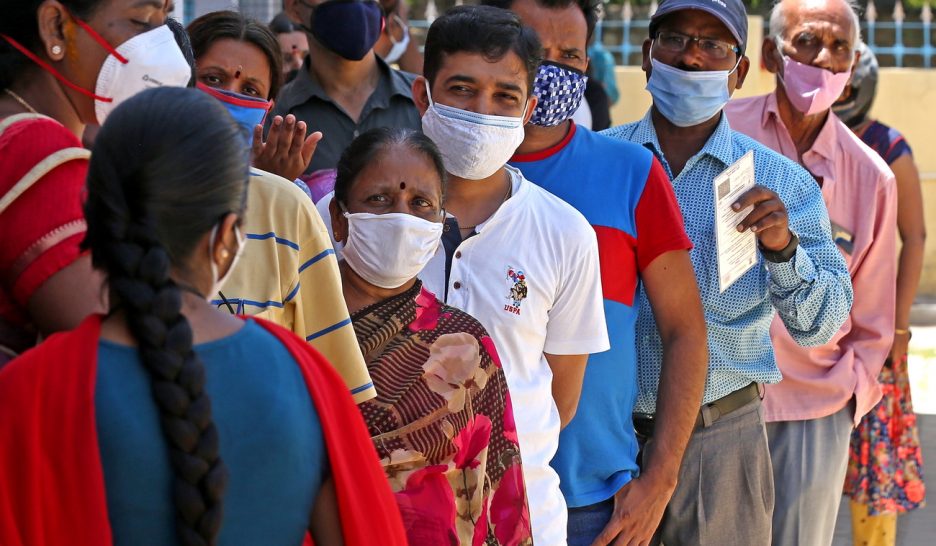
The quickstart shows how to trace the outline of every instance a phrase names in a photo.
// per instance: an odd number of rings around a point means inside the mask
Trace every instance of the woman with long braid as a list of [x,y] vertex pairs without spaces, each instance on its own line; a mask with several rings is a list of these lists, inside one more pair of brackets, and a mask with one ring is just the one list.
[[406,544],[398,513],[364,424],[340,378],[318,353],[288,331],[258,319],[244,320],[219,310],[206,301],[233,267],[242,244],[240,224],[247,194],[249,153],[239,129],[217,100],[191,89],[163,88],[142,92],[112,111],[97,137],[89,168],[85,214],[89,226],[83,245],[90,250],[94,267],[104,273],[109,290],[110,314],[91,316],[74,331],[56,335],[6,366],[0,373],[0,545],[26,545],[297,545],[308,533],[317,544]]

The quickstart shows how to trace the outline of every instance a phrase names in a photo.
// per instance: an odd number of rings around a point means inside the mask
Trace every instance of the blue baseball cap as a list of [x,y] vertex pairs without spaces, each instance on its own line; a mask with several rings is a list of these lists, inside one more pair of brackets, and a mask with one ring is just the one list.
[[745,7],[741,0],[663,0],[656,11],[651,17],[649,27],[650,36],[654,36],[659,23],[668,15],[677,11],[686,10],[699,10],[704,11],[718,18],[729,30],[737,41],[740,49],[744,53],[747,38],[748,24]]

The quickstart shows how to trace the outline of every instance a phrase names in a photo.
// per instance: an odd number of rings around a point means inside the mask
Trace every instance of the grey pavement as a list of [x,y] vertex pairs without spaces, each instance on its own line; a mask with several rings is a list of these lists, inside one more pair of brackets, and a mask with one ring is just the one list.
[[[911,392],[918,417],[924,462],[924,477],[927,487],[927,506],[898,517],[897,546],[936,546],[936,301],[920,301],[914,307],[911,317],[913,334],[909,358],[911,381]],[[837,521],[833,546],[852,546],[849,509],[847,501],[841,504]]]

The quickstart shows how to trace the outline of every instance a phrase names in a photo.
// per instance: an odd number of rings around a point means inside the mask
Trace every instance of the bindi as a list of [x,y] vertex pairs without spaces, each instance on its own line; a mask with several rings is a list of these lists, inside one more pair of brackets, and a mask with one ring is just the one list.
[[242,65],[238,65],[238,66],[235,71],[234,78],[238,80],[242,72]]
[[401,181],[399,186],[402,191],[404,188],[405,190],[406,186],[405,182]]

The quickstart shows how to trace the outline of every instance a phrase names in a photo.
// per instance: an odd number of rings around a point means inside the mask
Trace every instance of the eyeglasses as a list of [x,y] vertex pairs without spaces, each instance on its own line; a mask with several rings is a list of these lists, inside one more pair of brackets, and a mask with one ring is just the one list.
[[673,53],[680,53],[686,50],[691,42],[695,42],[703,55],[712,60],[717,61],[728,59],[730,53],[740,54],[740,48],[733,44],[721,40],[691,36],[681,33],[673,31],[659,31],[654,41],[664,50]]
[[792,40],[788,41],[779,36],[775,37],[779,51],[784,54],[784,46],[792,50],[799,59],[813,60],[820,55],[822,49],[827,49],[832,59],[839,62],[850,62],[854,55],[854,48],[847,40],[830,37],[824,40],[810,32],[802,32],[795,35]]

